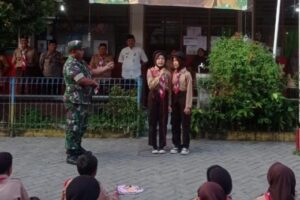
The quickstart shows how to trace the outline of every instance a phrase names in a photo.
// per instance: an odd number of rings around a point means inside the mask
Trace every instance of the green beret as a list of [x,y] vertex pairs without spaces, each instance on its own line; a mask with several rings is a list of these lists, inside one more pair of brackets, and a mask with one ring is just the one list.
[[69,53],[71,50],[82,49],[82,41],[78,40],[75,40],[68,42],[67,46],[68,50]]

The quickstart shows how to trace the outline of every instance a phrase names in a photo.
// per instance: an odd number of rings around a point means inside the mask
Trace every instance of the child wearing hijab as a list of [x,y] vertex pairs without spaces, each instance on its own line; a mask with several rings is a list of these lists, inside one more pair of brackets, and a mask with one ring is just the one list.
[[230,175],[228,171],[222,167],[218,165],[212,165],[214,166],[210,166],[207,170],[207,181],[214,182],[220,185],[224,191],[227,196],[227,200],[232,200],[230,194],[232,190],[232,180]]
[[224,191],[220,185],[214,182],[205,182],[204,184],[200,186],[197,192],[198,193],[198,197],[194,200],[226,200],[226,195]]
[[[165,52],[159,50],[154,52],[153,57],[154,62],[154,66],[147,71],[147,82],[149,89],[148,101],[149,117],[149,145],[153,147],[152,152],[154,154],[162,154],[166,152],[164,148],[166,145],[167,123],[168,121],[168,111],[170,103],[171,98],[170,94],[171,76],[170,72],[166,68],[166,56]],[[157,123],[159,126],[159,142],[157,145]]]
[[291,169],[279,162],[276,162],[269,168],[267,176],[269,187],[266,193],[256,199],[257,200],[295,200],[295,191],[296,181],[294,172]]
[[[190,136],[191,111],[192,105],[193,94],[192,81],[192,77],[190,72],[186,69],[185,62],[185,56],[183,52],[177,51],[179,52],[174,53],[172,58],[174,70],[172,78],[172,113],[171,117],[172,117],[171,121],[172,125],[172,141],[175,147],[169,152],[174,154],[179,152],[183,155],[189,154]],[[181,135],[181,125],[182,127],[182,138]]]
[[85,175],[81,175],[73,179],[71,183],[69,185],[66,191],[66,200],[97,200],[100,193],[100,187],[99,183],[94,177]]

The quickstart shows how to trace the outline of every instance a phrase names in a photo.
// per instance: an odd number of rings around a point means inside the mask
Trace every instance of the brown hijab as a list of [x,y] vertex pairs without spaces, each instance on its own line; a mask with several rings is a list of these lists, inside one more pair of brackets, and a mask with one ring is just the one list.
[[205,182],[198,190],[198,196],[200,200],[226,200],[226,195],[224,191],[220,185],[214,182]]
[[269,185],[268,191],[270,194],[272,200],[294,200],[295,198],[295,187],[296,183],[295,176],[292,170],[286,166],[281,163],[277,162],[276,161],[269,169],[267,176],[268,181]]

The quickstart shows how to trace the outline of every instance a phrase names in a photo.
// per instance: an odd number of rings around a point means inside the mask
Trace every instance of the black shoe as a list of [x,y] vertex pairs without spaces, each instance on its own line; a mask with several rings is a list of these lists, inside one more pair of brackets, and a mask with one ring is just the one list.
[[82,147],[80,147],[79,152],[82,154],[86,154],[84,153],[89,152],[87,150]]
[[82,147],[80,147],[79,153],[80,155],[85,154],[92,154],[92,152],[87,150]]
[[77,164],[77,160],[78,156],[74,155],[68,155],[66,161],[68,164],[76,165]]

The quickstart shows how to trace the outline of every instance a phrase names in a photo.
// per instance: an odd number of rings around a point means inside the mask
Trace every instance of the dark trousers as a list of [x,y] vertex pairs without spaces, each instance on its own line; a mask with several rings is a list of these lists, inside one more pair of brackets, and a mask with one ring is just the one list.
[[[186,100],[186,92],[180,92],[176,95],[173,91],[172,96],[172,112],[171,116],[172,132],[172,141],[175,147],[180,148],[178,149],[185,148],[189,148],[190,140],[190,129],[191,115],[186,115],[184,112]],[[182,127],[182,141],[181,138],[181,125]]]
[[[156,90],[152,90],[149,92],[148,99],[149,120],[149,145],[153,146],[154,149],[158,149],[156,148],[163,149],[166,145],[167,124],[168,122],[168,93],[166,93],[164,98],[161,98],[159,92]],[[159,146],[157,146],[157,123],[159,126]]]

